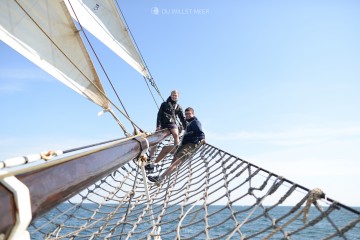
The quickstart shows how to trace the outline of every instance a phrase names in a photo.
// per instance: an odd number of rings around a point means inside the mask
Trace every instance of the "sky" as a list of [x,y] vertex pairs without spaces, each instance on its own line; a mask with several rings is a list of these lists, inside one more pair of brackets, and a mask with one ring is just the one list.
[[[360,2],[347,0],[339,1],[292,1],[268,0],[250,1],[230,0],[226,1],[204,0],[143,0],[127,1],[118,1],[131,32],[160,91],[163,98],[167,98],[173,88],[180,91],[179,104],[184,108],[191,106],[202,123],[207,142],[236,156],[310,189],[320,188],[331,198],[349,206],[360,206],[360,193],[357,188],[360,181],[360,16]],[[0,144],[0,160],[31,154],[50,149],[69,149],[124,136],[122,131],[110,115],[96,116],[102,110],[96,105],[74,92],[0,41],[0,107],[1,111]],[[95,39],[90,37],[94,47],[131,118],[145,131],[155,131],[157,109],[162,100],[152,88],[156,101],[152,98],[143,78],[133,69]],[[103,72],[98,71],[110,98],[116,101]],[[130,124],[118,114],[130,132]]]

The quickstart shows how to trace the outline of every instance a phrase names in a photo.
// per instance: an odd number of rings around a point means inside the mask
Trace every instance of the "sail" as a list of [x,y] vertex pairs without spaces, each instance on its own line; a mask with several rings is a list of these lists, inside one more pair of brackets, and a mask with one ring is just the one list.
[[119,13],[113,0],[72,0],[70,1],[65,1],[70,13],[75,20],[79,21],[79,23],[120,57],[146,78],[151,79],[150,75],[141,58],[139,53],[136,48]]
[[77,92],[105,109],[109,108],[109,102],[105,95],[105,93],[86,48],[65,5],[62,1],[44,0],[20,0],[16,1],[10,0],[6,0],[2,1],[2,11],[0,18],[0,39],[63,83]]

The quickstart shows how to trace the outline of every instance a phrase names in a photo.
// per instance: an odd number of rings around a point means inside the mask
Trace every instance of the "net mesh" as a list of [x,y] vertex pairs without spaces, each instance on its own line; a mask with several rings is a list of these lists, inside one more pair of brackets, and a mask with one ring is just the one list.
[[[144,187],[144,181],[139,162],[135,159],[55,208],[47,214],[35,219],[28,229],[33,239],[358,239],[360,232],[360,218],[359,209],[351,208],[333,201],[322,199],[324,196],[320,189],[309,190],[221,150],[209,144],[203,145],[169,177],[158,186],[154,185],[149,186],[149,201]],[[168,154],[151,175],[159,175],[171,164],[172,155]],[[172,143],[167,139],[158,145],[157,154],[165,146]]]

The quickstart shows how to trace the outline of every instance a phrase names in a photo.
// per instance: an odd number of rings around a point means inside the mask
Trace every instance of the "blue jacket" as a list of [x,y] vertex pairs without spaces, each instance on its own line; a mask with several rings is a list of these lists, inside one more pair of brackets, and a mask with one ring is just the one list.
[[203,139],[205,139],[205,135],[203,131],[202,132],[202,127],[200,121],[195,117],[193,117],[190,121],[186,128],[186,130],[182,140],[182,145],[189,143],[192,143],[197,144]]

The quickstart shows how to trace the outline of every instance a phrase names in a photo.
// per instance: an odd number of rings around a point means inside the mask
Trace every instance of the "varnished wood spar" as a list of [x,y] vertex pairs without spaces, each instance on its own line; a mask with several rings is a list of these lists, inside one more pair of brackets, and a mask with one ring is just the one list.
[[[78,158],[46,169],[29,172],[17,176],[17,178],[25,184],[29,188],[31,197],[31,204],[33,219],[40,216],[53,208],[60,203],[70,198],[89,186],[93,184],[125,164],[139,155],[142,149],[139,141],[132,139],[118,144],[110,148],[84,156]],[[15,206],[13,203],[13,197],[11,193],[0,184],[0,233],[8,232],[15,223]],[[159,132],[152,135],[147,138],[150,146],[154,146],[170,134],[168,130]],[[143,140],[142,145],[147,145]]]

